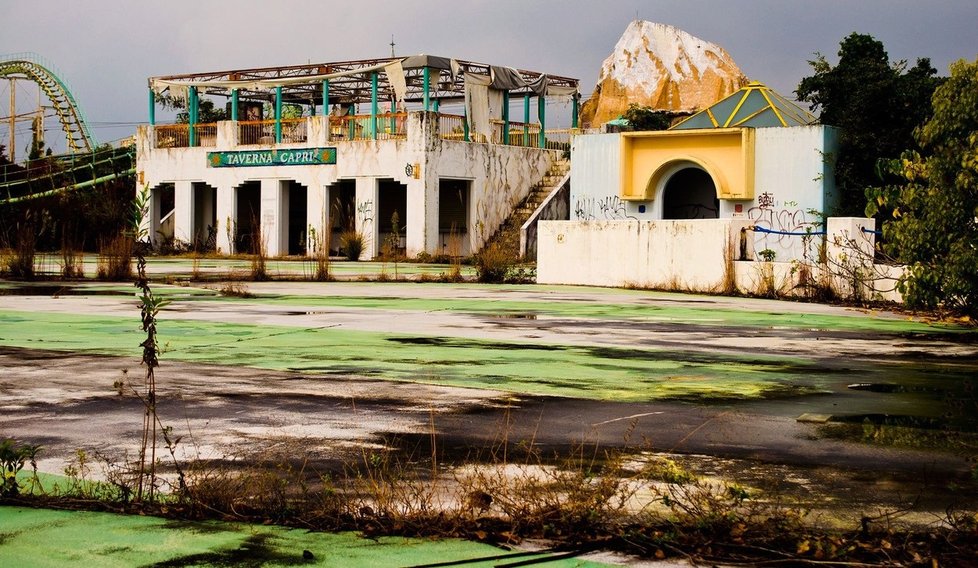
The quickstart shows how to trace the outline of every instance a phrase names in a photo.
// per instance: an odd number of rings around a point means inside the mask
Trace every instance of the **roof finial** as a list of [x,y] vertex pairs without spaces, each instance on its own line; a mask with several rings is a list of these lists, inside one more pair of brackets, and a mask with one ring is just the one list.
[[392,33],[390,47],[391,45],[391,57],[395,57],[395,47],[394,36]]

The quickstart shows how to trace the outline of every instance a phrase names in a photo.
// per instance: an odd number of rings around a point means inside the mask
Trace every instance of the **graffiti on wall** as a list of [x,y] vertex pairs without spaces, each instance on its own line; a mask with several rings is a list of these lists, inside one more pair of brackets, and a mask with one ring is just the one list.
[[797,201],[787,201],[779,203],[773,193],[765,192],[758,196],[756,206],[748,210],[747,216],[755,226],[780,233],[795,233],[794,235],[756,232],[755,250],[771,249],[776,251],[778,259],[784,260],[809,258],[812,253],[809,249],[815,244],[813,239],[806,237],[802,234],[819,230],[819,223],[815,216],[798,207]]
[[626,203],[617,196],[602,197],[604,198],[586,197],[577,198],[574,210],[575,218],[579,220],[620,220],[627,219],[636,220],[636,217],[627,214]]
[[359,225],[365,228],[373,221],[373,202],[369,200],[357,202],[357,216]]

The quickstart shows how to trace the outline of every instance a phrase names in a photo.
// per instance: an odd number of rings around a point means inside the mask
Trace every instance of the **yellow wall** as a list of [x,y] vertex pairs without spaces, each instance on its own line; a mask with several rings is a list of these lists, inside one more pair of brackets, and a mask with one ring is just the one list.
[[754,199],[754,130],[749,128],[717,129],[643,132],[623,133],[621,137],[621,175],[620,196],[623,200],[638,201],[652,201],[663,177],[680,162],[694,162],[710,174],[717,188],[718,198],[743,200]]

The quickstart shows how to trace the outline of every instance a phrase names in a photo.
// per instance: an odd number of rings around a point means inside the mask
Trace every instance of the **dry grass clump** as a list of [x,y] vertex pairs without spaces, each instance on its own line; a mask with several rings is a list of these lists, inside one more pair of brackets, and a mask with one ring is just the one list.
[[[514,445],[502,442],[481,455],[455,463],[445,462],[433,434],[428,448],[405,452],[394,450],[398,440],[383,446],[365,444],[353,459],[324,462],[300,445],[276,446],[276,451],[237,459],[194,460],[169,478],[170,494],[159,498],[156,512],[183,518],[267,522],[320,530],[358,530],[368,535],[449,536],[513,545],[529,538],[550,540],[556,549],[572,554],[595,549],[611,549],[649,558],[681,558],[693,563],[810,565],[969,565],[978,549],[978,523],[973,513],[950,512],[940,526],[920,532],[898,527],[891,512],[865,518],[850,530],[825,530],[811,524],[805,511],[741,486],[698,476],[669,457],[647,451],[581,445],[566,455],[545,456],[532,442]],[[133,505],[133,475],[118,467],[101,493],[85,480],[67,486],[73,496],[108,502],[123,510]],[[68,477],[85,478],[84,460],[71,464]]]
[[101,280],[116,281],[130,280],[133,275],[132,264],[135,242],[130,234],[122,233],[106,241],[99,243],[96,277]]

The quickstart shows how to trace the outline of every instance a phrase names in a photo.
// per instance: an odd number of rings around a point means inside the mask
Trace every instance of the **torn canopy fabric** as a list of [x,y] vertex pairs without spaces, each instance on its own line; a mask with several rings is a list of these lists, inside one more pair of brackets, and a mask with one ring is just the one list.
[[407,87],[403,68],[401,61],[394,61],[383,68],[388,78],[388,82],[394,92],[395,98],[398,106],[402,106],[407,94]]
[[469,73],[465,73],[464,77],[465,85],[465,104],[466,114],[471,127],[470,135],[474,141],[486,142],[490,140],[492,135],[489,105],[489,87],[491,83],[491,78],[487,76]]

